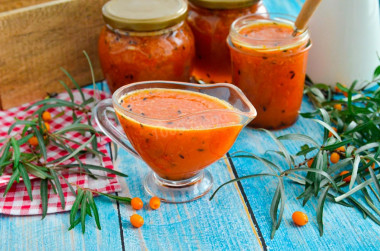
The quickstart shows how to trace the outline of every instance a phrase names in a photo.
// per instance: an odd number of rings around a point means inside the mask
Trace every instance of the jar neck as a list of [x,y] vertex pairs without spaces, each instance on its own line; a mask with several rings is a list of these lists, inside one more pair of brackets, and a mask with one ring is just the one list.
[[261,52],[282,51],[286,52],[295,48],[301,48],[309,46],[310,40],[308,29],[298,32],[296,36],[289,35],[285,37],[265,38],[266,39],[251,37],[242,33],[242,30],[249,30],[250,27],[256,27],[262,25],[283,25],[289,27],[289,25],[293,31],[295,29],[293,17],[285,15],[279,14],[273,18],[271,13],[256,14],[243,17],[236,20],[232,23],[227,43],[232,47],[239,49],[250,49]]
[[123,36],[159,36],[169,34],[179,29],[183,26],[185,21],[181,21],[181,22],[175,25],[164,29],[152,31],[133,31],[118,29],[114,28],[108,24],[106,24],[106,28],[112,32]]

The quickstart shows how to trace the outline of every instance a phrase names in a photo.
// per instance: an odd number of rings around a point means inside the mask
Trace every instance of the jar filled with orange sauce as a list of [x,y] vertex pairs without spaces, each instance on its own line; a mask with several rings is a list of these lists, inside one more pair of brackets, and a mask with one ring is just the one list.
[[294,18],[286,15],[276,14],[268,14],[267,17],[255,15],[251,15],[237,19],[232,25],[228,40],[228,44],[230,48],[232,65],[232,83],[238,86],[246,95],[251,102],[257,109],[257,118],[250,125],[256,127],[271,129],[278,129],[287,127],[291,125],[297,120],[302,101],[307,60],[308,52],[311,46],[308,29],[298,32],[295,37],[292,34],[294,30]]
[[196,56],[194,69],[192,74],[196,81],[208,83],[212,83],[231,82],[231,77],[230,54],[226,41],[229,31],[231,25],[234,20],[245,15],[257,13],[265,13],[266,9],[260,0],[189,0],[189,13],[187,19],[191,27],[194,34],[196,47]]
[[113,91],[124,85],[129,83],[148,80],[168,80],[188,82],[190,78],[195,54],[194,39],[193,34],[185,19],[187,15],[187,2],[183,0],[111,0],[104,5],[102,11],[103,17],[106,23],[101,32],[98,43],[98,50],[102,71],[112,93]]

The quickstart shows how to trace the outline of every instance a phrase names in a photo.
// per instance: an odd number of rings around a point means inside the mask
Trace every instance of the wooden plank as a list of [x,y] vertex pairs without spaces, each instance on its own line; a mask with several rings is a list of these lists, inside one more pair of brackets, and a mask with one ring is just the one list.
[[0,3],[0,12],[3,12],[20,8],[22,8],[38,4],[48,2],[53,0],[2,0]]
[[86,50],[92,60],[95,71],[95,76],[97,80],[103,79],[97,53],[97,42],[101,27],[104,25],[101,14],[101,7],[106,0],[87,1],[83,0],[58,0],[0,13],[0,61],[0,98],[1,108],[6,109],[30,101],[44,98],[47,92],[59,92],[64,89],[58,83],[58,79],[64,79],[66,83],[70,83],[61,71],[60,67],[66,68],[75,78],[79,84],[84,85],[91,82],[91,76],[88,64],[82,52]]
[[[302,193],[303,187],[287,181],[285,187],[287,197],[283,221],[273,240],[270,240],[271,226],[271,221],[269,213],[272,198],[277,185],[277,178],[256,178],[254,179],[242,181],[242,185],[264,237],[265,241],[269,248],[276,250],[284,248],[298,250],[379,250],[380,246],[380,238],[378,234],[380,231],[380,227],[369,219],[365,220],[360,212],[355,209],[343,207],[328,201],[326,203],[324,213],[324,233],[323,237],[319,237],[318,227],[316,220],[316,211],[317,201],[314,197],[305,207],[302,207],[302,202],[295,199]],[[288,168],[287,163],[277,156],[264,152],[270,149],[278,149],[274,142],[265,133],[249,128],[244,130],[231,150],[231,152],[238,151],[248,151],[265,157],[280,165],[284,170]],[[302,133],[308,135],[321,142],[322,138],[323,129],[313,121],[300,118],[295,125],[287,129],[274,132],[277,136],[288,133]],[[267,173],[269,170],[259,162],[245,159],[240,159],[234,158],[233,162],[239,177],[257,173]],[[309,216],[309,224],[303,227],[297,227],[293,224],[291,216],[294,211],[303,211]],[[296,144],[293,142],[286,142],[286,147],[290,152],[295,153],[301,144]],[[305,97],[302,108],[303,112],[315,110]]]
[[[124,232],[124,240],[125,250],[145,249],[152,250],[189,250],[193,249],[202,250],[262,250],[260,240],[254,227],[236,186],[232,185],[225,189],[212,201],[208,200],[211,193],[200,199],[189,203],[181,204],[167,204],[163,203],[159,210],[150,210],[146,204],[144,208],[136,213],[142,215],[145,221],[145,225],[139,229],[134,229],[129,222],[129,216],[135,212],[129,206],[121,205],[122,224]],[[142,161],[138,160],[122,150],[120,150],[118,167],[130,176],[125,179],[124,190],[123,194],[126,196],[139,197],[145,202],[149,201],[149,197],[145,192],[143,186],[143,180],[149,169]],[[214,178],[214,186],[212,191],[223,182],[233,178],[233,175],[226,164],[225,160],[221,160],[208,168]]]

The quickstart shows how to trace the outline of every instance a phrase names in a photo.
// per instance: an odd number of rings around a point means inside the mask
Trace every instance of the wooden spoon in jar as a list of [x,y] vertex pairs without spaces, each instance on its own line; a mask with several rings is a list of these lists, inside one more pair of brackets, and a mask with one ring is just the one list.
[[298,31],[301,30],[303,30],[307,24],[310,18],[313,14],[316,9],[322,0],[306,0],[295,22],[295,28],[293,33],[291,34],[294,36],[296,36]]

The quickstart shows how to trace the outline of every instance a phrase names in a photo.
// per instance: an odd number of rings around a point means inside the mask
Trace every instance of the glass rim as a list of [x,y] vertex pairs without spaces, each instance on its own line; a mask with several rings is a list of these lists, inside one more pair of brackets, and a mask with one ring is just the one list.
[[[297,17],[287,14],[283,13],[271,12],[263,12],[259,13],[251,14],[236,19],[231,25],[229,35],[227,39],[227,43],[231,46],[230,43],[234,45],[234,42],[240,43],[246,47],[258,49],[263,47],[262,46],[258,47],[252,46],[249,45],[249,41],[261,42],[265,45],[265,42],[272,42],[277,41],[286,42],[286,45],[280,47],[276,46],[273,50],[281,50],[293,48],[295,44],[300,44],[304,43],[307,45],[304,47],[309,47],[310,42],[306,43],[308,41],[310,41],[309,31],[307,27],[300,31],[296,36],[292,36],[281,39],[276,38],[270,39],[259,39],[246,37],[239,32],[243,28],[260,21],[266,20],[280,23],[291,24],[294,30],[295,30],[294,22]],[[267,47],[264,51],[270,51],[273,47]],[[277,16],[280,19],[276,19]],[[271,17],[274,15],[276,17]]]
[[[137,82],[125,85],[119,88],[113,93],[112,97],[112,101],[114,105],[116,110],[122,111],[122,115],[127,116],[130,118],[140,118],[148,121],[165,122],[171,122],[184,119],[184,118],[189,117],[207,112],[217,111],[226,113],[232,113],[241,115],[250,119],[246,124],[251,120],[257,116],[257,112],[255,108],[248,99],[242,91],[237,87],[231,84],[227,83],[205,84],[196,84],[184,82],[174,81],[166,81],[155,80],[151,81],[145,81]],[[120,104],[120,98],[129,92],[123,93],[126,89],[142,85],[157,84],[161,83],[176,86],[183,86],[194,87],[200,89],[215,87],[225,87],[233,89],[239,96],[242,101],[249,109],[249,111],[245,112],[238,109],[234,107],[231,110],[227,109],[210,109],[202,111],[191,113],[174,118],[162,119],[148,117],[137,113],[132,112],[127,109]],[[242,123],[234,123],[230,124],[225,124],[221,127],[229,126]],[[219,98],[206,93],[201,93],[215,98]],[[171,88],[181,90],[195,92],[190,90],[175,88]],[[166,129],[179,129],[175,128],[169,127]],[[149,89],[148,85],[146,88],[140,88],[143,89]],[[169,88],[160,87],[166,89],[171,89]],[[160,88],[159,86],[154,88]]]

